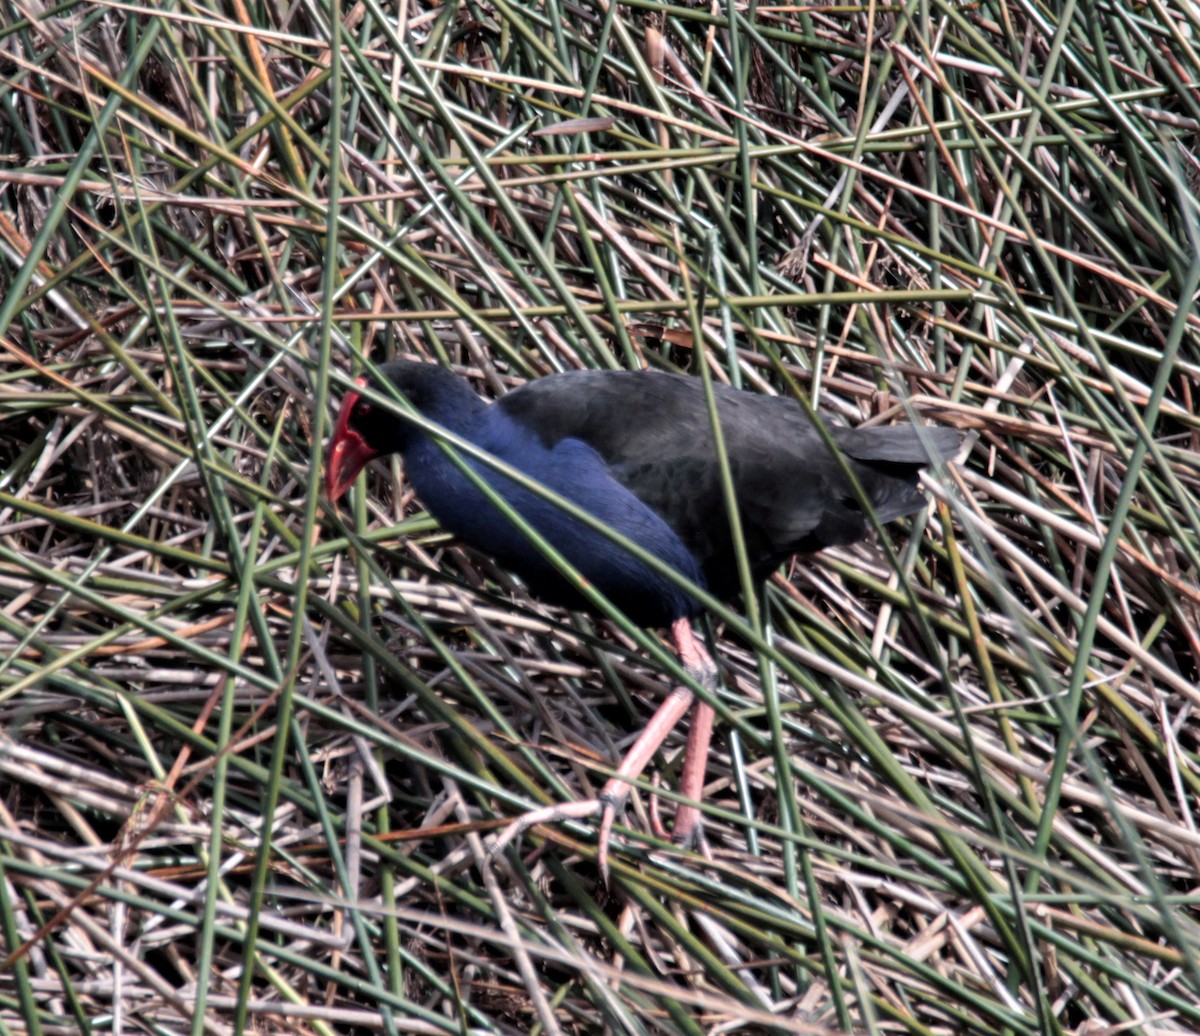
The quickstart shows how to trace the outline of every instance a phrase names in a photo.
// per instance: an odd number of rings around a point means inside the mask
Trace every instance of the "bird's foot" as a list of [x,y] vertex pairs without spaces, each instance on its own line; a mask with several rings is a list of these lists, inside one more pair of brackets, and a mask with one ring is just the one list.
[[608,886],[608,848],[616,818],[623,812],[630,793],[630,786],[617,777],[607,783],[597,798],[553,805],[529,811],[509,823],[496,838],[488,852],[489,859],[493,858],[530,828],[538,825],[560,823],[567,820],[577,820],[600,815],[597,862],[604,882]]
[[[598,862],[604,882],[608,884],[608,847],[616,818],[623,810],[630,793],[630,783],[639,777],[663,742],[691,706],[695,696],[687,686],[676,686],[666,698],[625,756],[615,776],[607,782],[598,798],[546,807],[531,811],[511,822],[498,836],[488,855],[493,857],[528,829],[537,825],[600,815]],[[690,730],[680,790],[687,799],[698,802],[701,798],[714,716],[711,706],[703,701],[697,705]],[[718,672],[715,663],[693,633],[686,618],[672,623],[672,636],[684,668],[706,688],[716,689]],[[674,831],[675,840],[686,847],[703,846],[700,809],[685,802],[678,807]]]
[[657,774],[652,781],[653,789],[649,796],[647,814],[650,831],[656,837],[664,841],[673,841],[683,849],[692,850],[702,848],[705,844],[702,824],[703,816],[699,809],[686,803],[677,804],[673,832],[668,831],[663,821],[660,804],[660,799],[657,791],[659,784]]
[[672,835],[674,842],[685,849],[694,849],[703,843],[702,813],[697,807],[685,803],[681,803],[677,806]]

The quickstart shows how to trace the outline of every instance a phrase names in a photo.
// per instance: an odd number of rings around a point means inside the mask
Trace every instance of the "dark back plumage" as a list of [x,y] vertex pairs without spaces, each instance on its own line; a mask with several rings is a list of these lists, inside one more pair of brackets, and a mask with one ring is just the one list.
[[[506,395],[496,404],[514,420],[533,429],[547,445],[572,437],[586,442],[604,458],[614,478],[666,519],[697,559],[711,590],[720,597],[736,591],[737,579],[718,462],[703,385],[699,379],[657,372],[587,372],[541,378]],[[870,526],[849,480],[798,402],[716,386],[717,406],[751,566],[760,578],[789,556],[858,541]],[[950,428],[919,428],[909,425],[857,429],[830,425],[827,430],[883,523],[919,511],[927,502],[918,487],[919,471],[934,459],[947,461],[961,446],[962,434]]]

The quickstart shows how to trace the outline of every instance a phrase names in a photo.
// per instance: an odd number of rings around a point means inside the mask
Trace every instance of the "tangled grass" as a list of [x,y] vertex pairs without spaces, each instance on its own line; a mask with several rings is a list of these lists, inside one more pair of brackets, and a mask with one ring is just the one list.
[[[1189,5],[922,3],[892,8],[578,3],[120,5],[29,0],[0,8],[0,773],[0,1032],[103,1032],[1156,1033],[1200,1030],[1196,741],[1200,532],[1197,498],[1197,10]],[[539,829],[494,863],[485,858],[488,833],[529,806],[591,794],[675,676],[612,622],[541,607],[499,570],[450,543],[412,500],[398,471],[377,471],[340,517],[318,492],[332,408],[362,360],[399,353],[452,364],[487,394],[561,368],[700,368],[749,391],[798,394],[848,422],[919,418],[973,433],[962,464],[930,477],[931,511],[869,544],[803,559],[717,626],[724,671],[717,747],[704,802],[711,860],[649,835],[645,782],[614,852],[612,888],[599,883],[591,824]],[[661,809],[671,812],[679,738],[661,754]]]

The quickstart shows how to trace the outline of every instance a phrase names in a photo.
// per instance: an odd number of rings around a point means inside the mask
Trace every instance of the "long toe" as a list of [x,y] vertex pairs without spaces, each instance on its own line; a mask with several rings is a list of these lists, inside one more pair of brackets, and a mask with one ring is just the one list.
[[598,837],[598,852],[597,861],[603,883],[607,887],[609,883],[608,849],[612,834],[612,830],[617,814],[617,809],[609,802],[603,802],[600,827]]
[[603,816],[612,808],[609,803],[600,798],[568,803],[558,804],[529,811],[510,822],[498,835],[488,851],[489,859],[496,857],[505,848],[532,827],[543,824],[554,824],[573,819],[582,819],[599,814]]

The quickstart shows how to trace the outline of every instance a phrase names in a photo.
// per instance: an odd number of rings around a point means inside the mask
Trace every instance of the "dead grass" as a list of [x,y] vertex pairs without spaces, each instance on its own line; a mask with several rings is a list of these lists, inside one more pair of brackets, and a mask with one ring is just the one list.
[[[3,1032],[654,1032],[1157,1033],[1200,1029],[1196,832],[1198,623],[1196,126],[1195,12],[1186,6],[1044,8],[938,4],[911,9],[724,8],[586,4],[131,9],[35,3],[2,8],[0,219],[0,1027]],[[765,590],[766,632],[733,617],[721,625],[722,717],[705,800],[710,862],[652,838],[641,794],[602,887],[589,823],[541,831],[492,865],[483,856],[489,832],[528,806],[590,794],[672,679],[611,623],[547,609],[435,530],[394,470],[338,517],[319,498],[320,460],[332,410],[358,358],[395,352],[450,362],[488,392],[572,366],[697,366],[754,391],[796,392],[851,422],[921,417],[975,433],[966,462],[930,482],[935,507],[882,542],[804,560]],[[661,759],[661,807],[671,813],[680,735]]]

